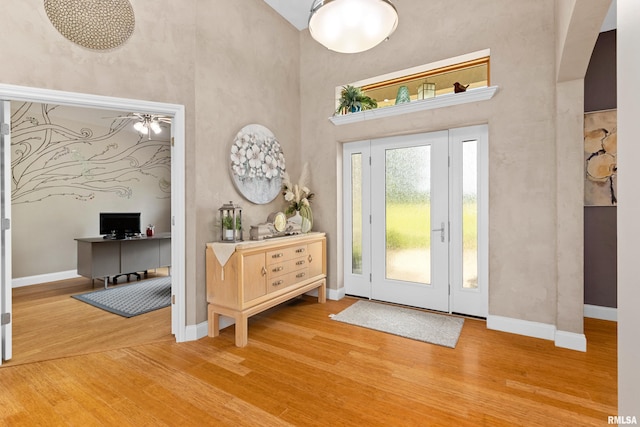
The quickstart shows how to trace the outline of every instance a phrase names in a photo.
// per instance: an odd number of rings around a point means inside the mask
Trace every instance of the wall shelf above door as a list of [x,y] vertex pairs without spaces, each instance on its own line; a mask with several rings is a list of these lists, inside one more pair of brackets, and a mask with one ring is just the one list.
[[376,119],[406,114],[425,110],[441,108],[479,101],[491,100],[497,91],[498,86],[491,86],[489,87],[471,89],[465,92],[445,94],[433,98],[409,102],[383,108],[367,110],[341,115],[332,116],[328,119],[336,126]]

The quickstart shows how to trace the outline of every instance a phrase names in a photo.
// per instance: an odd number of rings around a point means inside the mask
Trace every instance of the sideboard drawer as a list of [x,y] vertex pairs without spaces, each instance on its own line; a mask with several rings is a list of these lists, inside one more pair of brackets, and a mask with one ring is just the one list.
[[304,245],[292,246],[266,252],[267,264],[269,265],[273,263],[279,263],[290,260],[294,258],[300,257],[306,255],[307,251],[307,244],[302,244]]
[[309,276],[308,267],[300,270],[292,272],[282,276],[276,277],[272,279],[267,282],[267,292],[269,293],[277,291],[288,287],[296,284],[302,281],[307,279]]

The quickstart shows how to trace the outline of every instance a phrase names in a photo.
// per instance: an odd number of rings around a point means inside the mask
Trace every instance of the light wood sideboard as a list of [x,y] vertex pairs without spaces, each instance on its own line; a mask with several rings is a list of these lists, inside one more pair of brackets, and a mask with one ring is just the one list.
[[242,348],[248,344],[248,318],[270,308],[314,289],[318,289],[318,303],[326,303],[326,237],[324,233],[312,232],[305,234],[264,240],[235,243],[207,243],[206,248],[206,260],[208,316],[208,336],[214,337],[219,335],[220,315],[232,317],[235,321],[235,345]]

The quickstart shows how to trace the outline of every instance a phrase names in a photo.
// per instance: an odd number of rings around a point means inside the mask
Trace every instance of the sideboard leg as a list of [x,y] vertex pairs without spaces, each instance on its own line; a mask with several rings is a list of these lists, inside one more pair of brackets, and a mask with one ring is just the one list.
[[235,343],[237,347],[245,347],[248,343],[248,316],[240,313],[235,317]]
[[321,286],[318,287],[318,303],[325,303],[326,301],[326,280],[324,279],[323,278]]
[[219,324],[220,314],[214,312],[211,306],[209,306],[208,311],[208,337],[215,337],[219,335]]

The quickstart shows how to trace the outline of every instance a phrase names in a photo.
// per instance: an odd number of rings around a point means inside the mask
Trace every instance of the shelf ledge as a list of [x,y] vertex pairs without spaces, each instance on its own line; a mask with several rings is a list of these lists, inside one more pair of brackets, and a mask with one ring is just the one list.
[[498,86],[488,87],[471,89],[462,93],[451,93],[438,96],[430,99],[414,101],[378,109],[366,110],[354,113],[333,116],[328,119],[337,126],[346,124],[411,113],[426,110],[446,107],[491,99],[497,91]]

